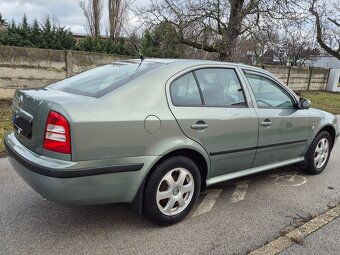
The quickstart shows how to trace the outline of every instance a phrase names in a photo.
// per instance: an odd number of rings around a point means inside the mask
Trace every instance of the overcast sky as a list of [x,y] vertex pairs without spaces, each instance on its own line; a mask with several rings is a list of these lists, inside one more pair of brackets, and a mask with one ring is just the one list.
[[[79,6],[79,0],[0,0],[0,12],[5,19],[9,22],[13,19],[17,22],[21,21],[24,14],[26,14],[28,21],[31,22],[36,18],[40,20],[47,15],[54,15],[58,18],[61,25],[71,29],[73,33],[85,34],[86,32],[85,26],[86,22],[85,18],[81,9]],[[107,9],[107,0],[103,0],[103,14],[102,19],[101,34],[105,34],[107,27],[108,12]],[[149,0],[134,0],[131,8],[148,4]],[[128,20],[133,20],[131,12]],[[136,25],[133,21],[131,25]]]

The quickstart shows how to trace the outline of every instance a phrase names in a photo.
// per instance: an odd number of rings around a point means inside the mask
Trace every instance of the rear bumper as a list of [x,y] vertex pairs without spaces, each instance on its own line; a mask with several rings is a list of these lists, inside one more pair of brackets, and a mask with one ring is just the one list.
[[27,183],[31,187],[37,192],[47,199],[55,202],[64,204],[83,205],[112,203],[123,202],[132,202],[144,178],[149,170],[159,157],[155,156],[136,157],[102,160],[73,162],[55,159],[39,155],[31,151],[21,144],[16,138],[12,132],[5,137],[5,143],[11,164],[16,171]]

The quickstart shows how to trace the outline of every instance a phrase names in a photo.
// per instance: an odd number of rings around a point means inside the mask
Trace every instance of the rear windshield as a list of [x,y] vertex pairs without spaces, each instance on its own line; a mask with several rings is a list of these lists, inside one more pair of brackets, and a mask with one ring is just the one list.
[[88,96],[96,97],[100,97],[113,90],[138,77],[143,74],[155,69],[161,65],[160,63],[150,62],[143,61],[141,64],[137,62],[117,62],[112,64],[99,67],[79,74],[55,83],[47,87],[49,88],[72,93]]

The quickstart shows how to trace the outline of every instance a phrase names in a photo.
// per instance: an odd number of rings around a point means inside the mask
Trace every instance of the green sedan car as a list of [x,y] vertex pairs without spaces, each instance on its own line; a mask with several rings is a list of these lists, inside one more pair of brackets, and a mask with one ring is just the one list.
[[61,204],[86,205],[125,202],[157,224],[164,225],[174,224],[184,218],[194,206],[201,190],[216,183],[292,164],[299,163],[307,173],[318,174],[325,169],[333,146],[339,134],[336,117],[326,112],[309,108],[309,100],[299,97],[267,71],[246,65],[221,62],[194,60],[146,59],[120,61],[91,70],[42,88],[16,90],[13,102],[13,118],[14,132],[6,134],[5,141],[11,163],[19,175],[37,192],[47,199]]

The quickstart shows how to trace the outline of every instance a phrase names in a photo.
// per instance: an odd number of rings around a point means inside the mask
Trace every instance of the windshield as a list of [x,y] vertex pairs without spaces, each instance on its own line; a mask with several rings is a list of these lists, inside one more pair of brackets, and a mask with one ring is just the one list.
[[119,62],[99,67],[82,73],[60,81],[48,86],[48,88],[54,89],[77,94],[95,97],[99,97],[104,95],[109,92],[144,74],[161,66],[159,63],[151,62],[134,63],[128,62]]

